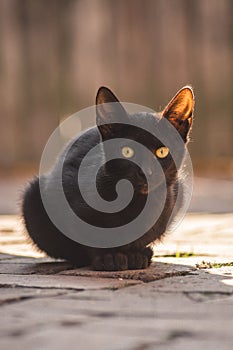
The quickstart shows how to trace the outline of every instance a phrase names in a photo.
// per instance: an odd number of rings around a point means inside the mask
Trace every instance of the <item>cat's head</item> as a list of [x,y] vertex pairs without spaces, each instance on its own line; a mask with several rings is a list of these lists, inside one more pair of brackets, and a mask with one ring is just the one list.
[[[109,175],[117,181],[120,179],[126,179],[130,181],[134,187],[135,192],[141,194],[148,194],[148,186],[146,176],[150,181],[152,190],[158,187],[165,177],[167,184],[174,182],[177,176],[177,172],[182,162],[186,143],[188,142],[190,129],[191,129],[194,104],[194,95],[191,86],[184,86],[172,99],[161,113],[140,113],[128,114],[123,106],[112,92],[112,91],[105,87],[101,87],[98,91],[96,98],[96,121],[103,143],[104,151],[106,155],[110,153],[110,158],[114,159],[106,163],[106,169]],[[114,139],[122,139],[113,148],[109,147],[107,141]],[[135,140],[140,145],[145,146],[150,152],[142,152],[140,147],[135,144]],[[174,135],[174,127],[178,136],[180,141],[176,143]],[[163,170],[163,177],[158,169]],[[174,161],[174,153],[176,156],[176,161]],[[166,138],[167,142],[163,142]]]

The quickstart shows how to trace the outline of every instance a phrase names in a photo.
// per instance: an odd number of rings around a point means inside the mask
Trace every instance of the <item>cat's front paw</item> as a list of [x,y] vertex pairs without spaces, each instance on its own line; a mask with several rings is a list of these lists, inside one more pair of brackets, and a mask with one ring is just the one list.
[[144,269],[148,267],[151,263],[151,260],[153,253],[151,249],[152,248],[145,248],[143,251],[129,252],[127,256],[128,258],[128,269]]
[[101,271],[118,271],[127,270],[128,268],[128,260],[126,255],[122,253],[118,252],[119,253],[109,253],[95,256],[95,257],[92,262],[92,267],[94,270]]
[[146,248],[141,251],[129,251],[122,253],[123,252],[112,253],[108,253],[100,255],[96,255],[92,262],[92,269],[99,271],[121,271],[129,269],[144,269],[148,267],[151,263],[152,251],[150,248]]

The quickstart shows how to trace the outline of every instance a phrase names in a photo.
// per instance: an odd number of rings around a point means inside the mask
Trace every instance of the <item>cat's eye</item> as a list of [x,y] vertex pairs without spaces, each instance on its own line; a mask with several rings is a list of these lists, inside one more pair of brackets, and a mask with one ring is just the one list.
[[134,150],[130,147],[128,146],[126,146],[121,149],[122,155],[126,158],[132,158],[134,154]]
[[167,157],[167,156],[169,153],[169,149],[166,147],[162,147],[158,148],[155,152],[155,155],[159,158],[163,158]]

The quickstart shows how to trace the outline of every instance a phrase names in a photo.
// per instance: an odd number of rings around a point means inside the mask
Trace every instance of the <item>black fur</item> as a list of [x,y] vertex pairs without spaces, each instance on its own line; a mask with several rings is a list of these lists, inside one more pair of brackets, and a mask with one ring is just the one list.
[[[164,145],[159,140],[144,130],[146,124],[149,129],[158,128],[163,118],[167,118],[178,130],[184,141],[184,147],[177,149],[181,165],[186,142],[190,128],[193,109],[193,105],[188,115],[184,116],[177,106],[177,102],[172,100],[166,109],[166,115],[156,115],[148,113],[143,113],[128,115],[117,99],[108,88],[101,88],[97,95],[97,127],[88,130],[67,146],[68,153],[63,153],[51,173],[42,177],[42,183],[52,189],[56,188],[57,174],[57,168],[64,160],[62,178],[64,193],[72,209],[79,217],[93,225],[104,227],[116,227],[126,224],[139,215],[143,209],[147,198],[146,188],[147,184],[145,175],[140,168],[128,159],[115,159],[106,163],[98,173],[97,186],[99,193],[106,201],[113,201],[117,195],[115,187],[120,179],[128,179],[134,187],[134,194],[131,202],[126,208],[117,213],[102,213],[88,206],[82,196],[77,185],[77,177],[81,161],[87,152],[94,146],[100,143],[102,148],[98,159],[90,159],[90,162],[97,162],[101,159],[105,159],[105,154],[110,151],[101,142],[113,138],[126,138],[128,143],[121,146],[130,146],[130,140],[136,141],[151,150],[151,156],[140,159],[140,152],[135,151],[135,155],[146,172],[152,172],[151,179],[153,190],[154,212],[160,199],[159,188],[163,181],[160,177],[153,160],[155,150]],[[29,235],[36,246],[50,256],[68,260],[80,267],[90,265],[97,270],[119,270],[145,268],[151,263],[152,251],[148,246],[156,240],[160,239],[165,232],[176,200],[177,189],[179,181],[177,168],[170,154],[159,161],[165,175],[167,192],[164,208],[156,223],[140,238],[129,244],[115,248],[93,248],[79,244],[66,236],[56,228],[49,218],[42,202],[39,184],[39,178],[35,178],[25,190],[22,206],[23,218]],[[87,168],[86,176],[82,179],[84,187],[88,190],[88,183],[93,180],[89,178]],[[137,120],[141,128],[131,125],[121,124],[122,118],[132,124]],[[114,149],[115,158],[122,149]],[[169,120],[169,106],[173,119]],[[154,213],[148,213],[148,221],[152,217]],[[113,107],[107,102],[117,102]],[[115,118],[113,122],[109,124],[109,118]],[[108,123],[100,125],[99,121]],[[185,88],[189,94],[191,89]]]

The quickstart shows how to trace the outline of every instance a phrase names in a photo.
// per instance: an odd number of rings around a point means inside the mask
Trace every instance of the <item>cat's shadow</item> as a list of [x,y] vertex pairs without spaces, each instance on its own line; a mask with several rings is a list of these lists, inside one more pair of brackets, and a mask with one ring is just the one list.
[[[55,276],[58,272],[59,275],[70,276],[93,278],[104,278],[126,280],[124,281],[131,280],[140,281],[146,283],[152,282],[160,280],[162,285],[168,284],[161,281],[173,277],[178,277],[183,276],[183,283],[188,282],[190,286],[193,284],[200,285],[200,290],[207,282],[210,293],[214,293],[215,288],[217,285],[217,289],[221,290],[223,282],[226,289],[228,289],[227,284],[232,290],[233,282],[232,273],[226,274],[222,274],[220,268],[218,273],[218,268],[212,269],[199,269],[193,266],[179,263],[165,262],[156,261],[152,262],[151,266],[146,269],[118,271],[94,271],[89,267],[78,268],[66,262],[60,261],[54,261],[50,262],[43,262],[34,264],[34,270],[36,270],[40,273],[46,274],[46,269],[50,275],[53,269]],[[215,286],[211,292],[211,282],[215,282]]]
[[93,271],[90,267],[78,268],[73,267],[72,269],[68,270],[62,272],[62,274],[67,275],[89,277],[93,277],[106,278],[128,280],[139,280],[143,282],[149,282],[162,279],[169,277],[174,276],[186,275],[192,273],[195,269],[195,268],[188,266],[174,264],[161,262],[153,262],[148,268],[144,269],[131,270],[117,271]]
[[1,254],[5,256],[0,262],[0,266],[2,266],[2,270],[8,271],[6,272],[12,275],[16,274],[27,275],[51,275],[77,276],[91,278],[105,278],[127,280],[132,280],[145,282],[145,283],[162,279],[169,277],[185,275],[193,273],[195,271],[195,267],[158,261],[153,262],[148,268],[144,269],[117,271],[94,271],[90,266],[79,268],[71,263],[63,260],[56,260],[48,257],[40,258],[32,258],[24,256]]
[[[214,295],[220,291],[224,294],[228,295],[232,295],[233,285],[233,274],[231,270],[223,272],[221,268],[199,269],[191,265],[180,263],[154,261],[149,268],[138,270],[112,271],[94,271],[89,267],[78,268],[68,262],[60,260],[56,260],[49,258],[30,258],[23,256],[16,256],[5,254],[1,254],[0,267],[2,269],[1,273],[6,273],[12,275],[45,275],[74,276],[78,277],[95,278],[117,279],[127,281],[128,280],[141,281],[141,285],[151,282],[159,281],[159,288],[169,289],[169,278],[183,276],[182,280],[182,284],[185,285],[185,290],[189,290],[188,283],[190,287],[194,286],[192,293],[196,293],[197,287],[201,290],[208,290],[207,294]],[[178,279],[176,283],[180,283]],[[181,286],[179,288],[184,289]]]
[[[92,271],[89,267],[77,268],[65,262],[39,263],[35,264],[39,270],[48,269],[50,264],[52,264],[54,268],[56,265],[56,271],[59,275],[91,278],[106,278],[126,281],[127,286],[127,280],[141,281],[140,285],[144,285],[150,282],[152,282],[155,287],[157,282],[159,283],[159,288],[166,290],[171,288],[170,282],[172,277],[177,277],[177,279],[172,281],[172,285],[177,284],[177,289],[186,293],[191,293],[191,297],[195,299],[196,298],[201,301],[207,301],[211,299],[219,298],[219,294],[225,298],[232,297],[232,290],[233,282],[232,273],[222,273],[220,269],[198,269],[194,266],[176,263],[155,261],[147,269],[139,270],[111,271]],[[183,276],[182,281],[182,286],[179,277]],[[201,289],[203,293],[199,293]]]

